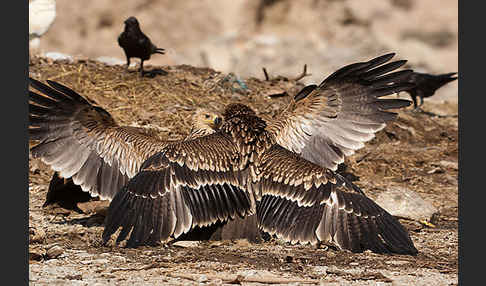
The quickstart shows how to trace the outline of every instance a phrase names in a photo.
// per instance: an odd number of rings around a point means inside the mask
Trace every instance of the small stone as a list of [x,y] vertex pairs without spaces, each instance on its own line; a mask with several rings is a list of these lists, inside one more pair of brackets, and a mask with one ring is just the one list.
[[61,247],[57,245],[55,245],[46,250],[46,255],[48,259],[52,259],[56,258],[62,254],[64,253],[64,249]]

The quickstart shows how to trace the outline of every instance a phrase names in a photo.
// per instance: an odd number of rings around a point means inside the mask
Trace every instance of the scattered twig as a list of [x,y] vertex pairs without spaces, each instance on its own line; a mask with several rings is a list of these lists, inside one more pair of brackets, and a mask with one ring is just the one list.
[[[304,66],[302,73],[296,77],[290,80],[297,81],[298,81],[307,76],[313,75],[309,73],[307,73],[307,66],[305,63]],[[265,77],[265,81],[270,81],[271,79],[265,67],[262,67],[263,72]],[[281,76],[276,78],[282,78]],[[284,76],[283,78],[285,78],[286,79]]]
[[279,93],[275,93],[268,95],[270,98],[276,98],[281,97],[288,96],[288,93],[285,91]]
[[304,64],[303,72],[293,80],[298,81],[307,76],[309,76],[313,74],[308,74],[307,71],[307,66],[308,65]]
[[362,156],[358,159],[356,161],[356,165],[359,165],[360,161],[361,162],[369,156],[372,152],[368,152]]
[[270,78],[265,67],[262,67],[263,72],[264,72],[266,82],[267,81],[271,80],[270,79]]

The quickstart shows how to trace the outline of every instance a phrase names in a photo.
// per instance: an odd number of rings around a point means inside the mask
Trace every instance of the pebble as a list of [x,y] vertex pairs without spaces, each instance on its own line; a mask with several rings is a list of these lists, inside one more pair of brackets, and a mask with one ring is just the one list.
[[46,250],[46,255],[48,259],[51,259],[56,258],[62,254],[64,253],[64,249],[61,247],[57,245],[55,245]]

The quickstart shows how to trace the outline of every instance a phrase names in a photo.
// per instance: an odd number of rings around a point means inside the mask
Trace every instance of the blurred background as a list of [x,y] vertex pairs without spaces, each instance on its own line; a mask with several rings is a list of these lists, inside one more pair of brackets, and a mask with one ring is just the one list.
[[[166,55],[155,55],[143,65],[173,65],[186,64],[200,67],[207,66],[226,73],[233,72],[241,78],[252,77],[265,78],[261,68],[266,68],[270,76],[282,75],[292,77],[299,75],[306,63],[308,73],[313,74],[301,80],[306,84],[318,83],[336,69],[350,63],[369,59],[387,52],[397,52],[398,58],[409,59],[408,66],[420,72],[441,73],[458,71],[458,0],[369,0],[365,1],[353,0],[230,0],[198,0],[184,1],[162,0],[56,0],[57,17],[49,30],[41,39],[37,53],[56,52],[84,58],[115,58],[125,65],[125,56],[117,41],[117,37],[123,30],[123,21],[130,16],[137,17],[143,32],[158,46],[166,49]],[[458,81],[453,81],[427,100],[442,101],[458,101]]]

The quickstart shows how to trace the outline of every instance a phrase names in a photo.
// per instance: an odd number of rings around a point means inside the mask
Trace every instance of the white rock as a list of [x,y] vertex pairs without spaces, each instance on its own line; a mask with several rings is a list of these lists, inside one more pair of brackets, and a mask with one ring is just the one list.
[[408,189],[407,188],[395,187],[380,194],[375,201],[379,205],[393,215],[407,218],[415,220],[430,220],[433,214],[438,211],[432,204],[422,199],[419,194]]
[[55,61],[62,60],[66,60],[70,62],[72,62],[74,61],[72,57],[69,55],[57,52],[48,52],[43,55],[47,58],[49,58]]

